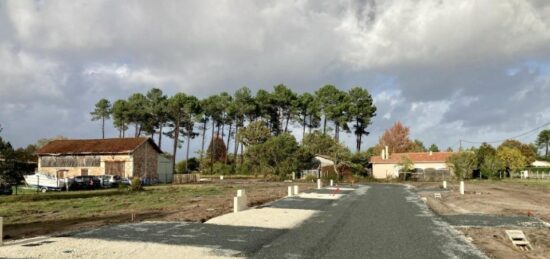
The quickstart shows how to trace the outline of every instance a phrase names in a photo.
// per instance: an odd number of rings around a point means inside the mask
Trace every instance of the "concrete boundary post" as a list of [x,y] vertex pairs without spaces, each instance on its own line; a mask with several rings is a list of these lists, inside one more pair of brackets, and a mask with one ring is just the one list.
[[294,185],[294,195],[298,195],[299,193],[299,186],[298,185]]
[[447,182],[445,181],[443,181],[443,189],[447,189]]
[[330,185],[331,187],[334,186],[334,183],[332,179],[330,181]]
[[293,190],[292,186],[288,186],[288,197],[294,196],[293,195]]
[[317,189],[321,189],[322,188],[322,184],[321,179],[317,179]]
[[233,206],[233,211],[234,213],[248,209],[247,208],[247,197],[245,191],[246,190],[239,190],[237,191],[237,195],[238,196],[234,197]]
[[459,191],[460,189],[460,194],[463,195],[464,195],[464,181],[460,181],[460,187]]

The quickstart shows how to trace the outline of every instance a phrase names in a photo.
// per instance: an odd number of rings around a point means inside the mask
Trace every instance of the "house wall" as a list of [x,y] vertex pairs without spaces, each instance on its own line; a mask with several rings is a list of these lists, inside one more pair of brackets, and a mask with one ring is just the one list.
[[89,156],[90,157],[99,157],[100,161],[100,166],[96,167],[78,166],[77,167],[61,166],[49,167],[43,166],[42,160],[46,158],[62,158],[75,157],[73,156],[40,156],[38,164],[38,171],[50,175],[55,176],[58,171],[63,170],[67,170],[67,174],[62,177],[68,177],[81,176],[81,169],[88,169],[88,175],[105,175],[105,162],[113,161],[114,162],[125,162],[124,168],[125,172],[125,177],[131,177],[133,169],[133,160],[132,156],[128,154],[123,155],[111,155]]
[[134,177],[139,177],[147,179],[153,179],[158,178],[158,174],[157,170],[158,164],[158,158],[159,154],[153,147],[149,142],[146,142],[140,146],[135,150],[133,155]]
[[373,164],[373,177],[376,179],[387,179],[394,178],[398,176],[398,168],[397,164]]
[[[377,179],[386,179],[398,177],[398,174],[400,167],[398,164],[394,163],[392,164],[373,164],[373,177]],[[449,169],[445,162],[438,162],[436,163],[416,163],[412,166],[415,168],[425,169],[429,168],[438,169]]]

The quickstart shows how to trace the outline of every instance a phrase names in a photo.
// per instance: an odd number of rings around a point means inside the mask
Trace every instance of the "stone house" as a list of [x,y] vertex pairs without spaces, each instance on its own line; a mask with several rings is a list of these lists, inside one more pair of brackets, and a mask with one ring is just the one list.
[[447,160],[454,152],[421,152],[399,153],[395,153],[387,155],[386,151],[382,151],[382,155],[371,157],[370,161],[372,165],[372,176],[377,179],[386,179],[397,178],[401,169],[401,164],[404,159],[405,158],[409,159],[412,163],[413,168],[418,172],[441,171],[449,171]]
[[[163,174],[168,173],[164,171],[169,171],[171,182],[172,169],[165,166],[159,167],[163,159],[163,153],[151,138],[142,137],[138,138],[89,139],[75,140],[53,140],[37,151],[38,158],[38,172],[39,172],[62,178],[69,177],[89,175],[116,175],[127,178],[138,177],[149,180],[158,179],[159,173]],[[168,177],[163,177],[162,181]]]

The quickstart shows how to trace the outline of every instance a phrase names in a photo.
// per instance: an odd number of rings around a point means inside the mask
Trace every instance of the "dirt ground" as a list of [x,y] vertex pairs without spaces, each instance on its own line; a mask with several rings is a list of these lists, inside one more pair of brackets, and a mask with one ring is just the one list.
[[[480,214],[503,215],[518,215],[535,217],[550,223],[550,188],[543,186],[536,186],[524,184],[499,182],[465,182],[465,195],[460,195],[458,183],[448,184],[450,192],[441,192],[442,199],[435,199],[433,194],[436,189],[441,188],[441,183],[412,183],[418,190],[420,195],[427,198],[427,204],[433,211],[441,215]],[[506,229],[495,227],[466,227],[458,229],[468,237],[472,238],[472,242],[486,253],[490,258],[550,258],[550,227],[534,228],[517,227],[513,229],[523,230],[534,249],[527,252],[521,251],[513,246],[505,233]]]
[[117,213],[94,214],[87,218],[56,220],[49,220],[46,222],[36,222],[16,224],[8,224],[4,226],[4,240],[25,238],[43,235],[57,234],[65,232],[83,229],[87,229],[110,224],[133,222],[137,222],[146,220],[204,222],[209,219],[232,211],[232,206],[233,198],[236,194],[234,190],[239,189],[245,189],[247,193],[249,206],[255,206],[279,199],[287,195],[287,186],[292,185],[299,185],[300,191],[302,191],[314,188],[314,183],[299,183],[265,182],[250,180],[226,180],[222,181],[214,181],[210,183],[223,188],[228,188],[221,195],[216,195],[185,197],[178,200],[179,207],[167,209],[146,209],[141,211],[137,211]]

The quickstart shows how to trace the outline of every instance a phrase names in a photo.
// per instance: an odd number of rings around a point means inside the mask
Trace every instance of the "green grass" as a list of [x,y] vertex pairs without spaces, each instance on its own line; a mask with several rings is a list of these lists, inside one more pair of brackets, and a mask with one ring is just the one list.
[[144,192],[128,192],[115,189],[88,191],[33,193],[29,193],[21,195],[0,196],[0,216],[4,217],[5,224],[26,223],[53,220],[75,219],[82,218],[115,215],[126,213],[139,213],[162,210],[167,211],[176,210],[187,204],[189,199],[193,197],[218,195],[231,190],[213,185],[166,185],[146,187]]

